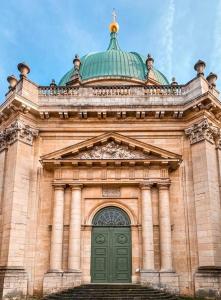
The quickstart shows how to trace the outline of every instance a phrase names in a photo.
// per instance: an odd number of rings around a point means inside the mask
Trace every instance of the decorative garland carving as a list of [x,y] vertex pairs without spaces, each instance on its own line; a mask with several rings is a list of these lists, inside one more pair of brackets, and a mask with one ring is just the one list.
[[18,120],[14,121],[16,122],[11,123],[11,125],[3,130],[4,131],[0,131],[0,151],[4,149],[9,145],[14,143],[15,141],[19,140],[29,145],[33,145],[33,139],[38,136],[38,130],[32,128],[28,125]]
[[[89,150],[83,151],[73,156],[74,158],[81,159],[147,159],[152,157],[153,159],[153,156],[147,154],[140,150],[132,150],[126,145],[121,145],[114,141],[108,141],[106,144],[94,146],[93,148]],[[66,158],[70,158],[69,156]]]
[[210,123],[209,122],[207,118],[206,118],[194,125],[185,130],[185,134],[190,137],[190,144],[194,144],[204,140],[206,140],[213,144],[214,144],[217,139],[220,135],[220,129]]

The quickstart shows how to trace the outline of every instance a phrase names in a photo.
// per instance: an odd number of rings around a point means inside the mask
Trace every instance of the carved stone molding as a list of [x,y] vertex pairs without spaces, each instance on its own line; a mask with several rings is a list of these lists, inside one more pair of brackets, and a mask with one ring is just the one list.
[[149,181],[145,181],[140,184],[140,187],[142,190],[149,189],[147,190],[151,189],[154,183],[155,182]]
[[0,151],[1,151],[7,148],[7,144],[5,135],[4,131],[1,132],[0,130]]
[[14,143],[15,141],[19,140],[29,145],[32,145],[33,143],[34,138],[38,136],[38,130],[32,128],[28,125],[18,120],[14,121],[9,127],[6,128],[2,131],[0,131],[0,151],[4,149],[9,145]]
[[171,183],[169,182],[158,182],[157,185],[159,190],[168,190],[170,186]]
[[220,136],[220,129],[217,127],[213,125],[206,118],[194,125],[185,130],[185,134],[190,137],[190,144],[194,144],[204,140],[206,140],[213,144],[214,144],[216,139]]
[[219,137],[218,139],[217,137],[216,144],[216,148],[220,150],[221,150],[221,137]]
[[[153,158],[153,156],[146,153],[145,153],[141,150],[130,149],[127,145],[118,144],[117,142],[113,141],[108,141],[106,144],[98,145],[89,150],[83,151],[77,154],[72,156],[73,158],[78,159],[144,159]],[[71,158],[69,155],[67,158]]]

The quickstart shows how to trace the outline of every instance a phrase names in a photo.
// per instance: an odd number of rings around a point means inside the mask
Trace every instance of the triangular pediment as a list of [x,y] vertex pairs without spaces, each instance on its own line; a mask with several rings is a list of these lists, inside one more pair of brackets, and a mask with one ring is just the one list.
[[122,161],[130,160],[135,161],[137,160],[142,161],[153,160],[160,161],[164,160],[169,161],[181,161],[181,156],[177,154],[171,152],[143,142],[122,135],[114,132],[110,133],[106,133],[71,146],[62,149],[51,153],[41,157],[41,162],[48,161],[67,161],[104,160],[118,160]]
[[108,140],[108,141],[102,144],[95,145],[90,149],[85,150],[81,150],[76,154],[74,153],[61,156],[65,159],[81,159],[92,160],[103,159],[114,160],[119,159],[123,160],[130,159],[134,159],[138,160],[142,159],[159,158],[159,155],[155,154],[149,154],[149,150],[148,152],[143,149],[135,149],[130,146],[131,145],[127,145],[114,141],[116,140]]

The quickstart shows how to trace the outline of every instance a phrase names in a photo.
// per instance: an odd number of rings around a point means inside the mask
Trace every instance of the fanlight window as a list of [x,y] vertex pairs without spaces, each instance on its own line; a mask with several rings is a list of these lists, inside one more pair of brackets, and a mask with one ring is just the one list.
[[128,216],[122,209],[115,207],[108,207],[101,209],[95,216],[93,219],[93,223],[92,221],[93,226],[130,226],[130,220]]

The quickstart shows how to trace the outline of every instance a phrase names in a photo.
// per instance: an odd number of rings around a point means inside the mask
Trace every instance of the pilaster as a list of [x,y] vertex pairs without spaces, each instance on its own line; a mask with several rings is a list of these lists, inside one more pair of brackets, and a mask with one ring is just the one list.
[[1,132],[0,133],[0,156],[4,158],[4,166],[3,170],[4,174],[4,182],[1,182],[1,186],[4,183],[4,193],[1,193],[2,222],[1,221],[2,230],[0,264],[1,288],[3,292],[3,299],[8,297],[9,295],[25,297],[27,290],[27,275],[25,271],[24,259],[26,239],[27,211],[28,211],[29,192],[31,177],[31,173],[33,168],[34,152],[32,147],[34,139],[38,134],[38,131],[21,121],[17,120]]
[[187,129],[185,132],[190,138],[193,172],[193,179],[195,199],[198,247],[199,259],[199,268],[221,266],[221,227],[220,200],[219,177],[219,165],[217,157],[215,142],[220,133],[219,129],[211,124],[207,119],[203,119],[203,120]]
[[172,266],[172,242],[171,231],[170,210],[169,185],[171,184],[167,183],[158,183],[159,193],[159,212],[160,234],[160,240],[161,262],[161,272],[172,272],[173,267]]

